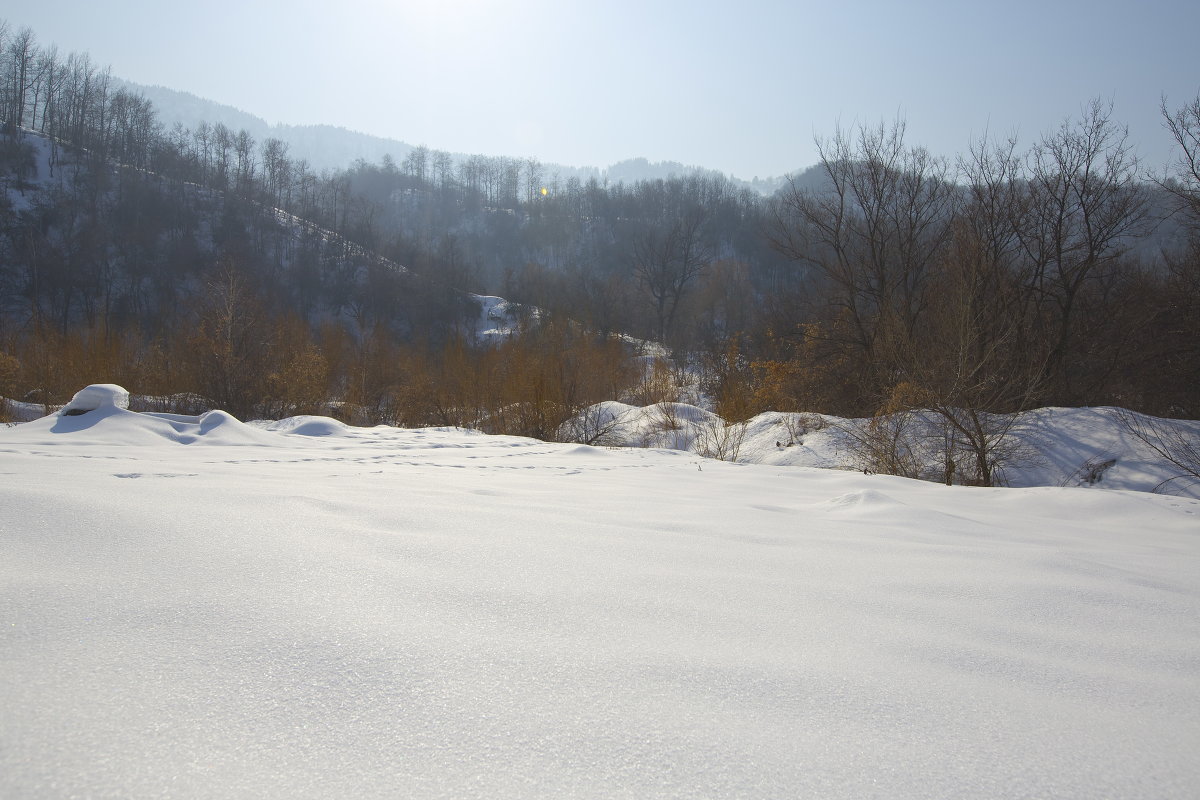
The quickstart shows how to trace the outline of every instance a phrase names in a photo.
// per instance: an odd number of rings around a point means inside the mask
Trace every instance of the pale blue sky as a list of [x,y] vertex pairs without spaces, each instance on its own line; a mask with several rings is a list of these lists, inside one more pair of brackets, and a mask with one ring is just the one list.
[[192,92],[278,122],[331,124],[451,151],[537,157],[544,161],[599,166],[638,156],[717,168],[744,178],[782,174],[815,162],[814,135],[830,135],[836,127],[905,117],[910,141],[950,157],[965,150],[972,136],[1016,133],[1025,145],[1097,96],[1111,101],[1146,161],[1160,167],[1170,155],[1158,112],[1161,95],[1177,107],[1200,92],[1200,2],[1018,1],[987,5],[967,2],[829,2],[604,0],[578,4],[567,0],[297,0],[264,2],[227,0],[182,4],[160,0],[0,2],[0,16],[15,27],[30,26],[43,44],[87,53],[123,78]]

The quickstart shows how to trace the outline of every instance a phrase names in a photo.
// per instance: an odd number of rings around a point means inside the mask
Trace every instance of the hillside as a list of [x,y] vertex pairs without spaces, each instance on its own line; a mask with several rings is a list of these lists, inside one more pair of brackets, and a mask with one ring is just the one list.
[[[348,169],[359,159],[378,164],[387,156],[399,163],[414,150],[414,145],[403,141],[365,134],[334,125],[293,125],[281,123],[272,124],[254,114],[184,92],[160,86],[152,86],[121,80],[118,84],[145,97],[154,104],[160,121],[167,129],[177,124],[193,132],[203,123],[224,125],[232,130],[246,130],[258,141],[273,137],[288,144],[293,157],[305,159],[315,171]],[[721,176],[744,188],[749,188],[764,195],[772,194],[786,183],[784,176],[747,180],[732,176],[725,176],[715,170],[673,162],[650,162],[644,158],[633,157],[607,166],[584,166],[547,163],[542,166],[546,174],[564,182],[572,178],[583,181],[593,178],[608,182],[633,184],[639,181],[656,180],[693,175]],[[471,158],[469,154],[449,153],[452,162],[458,166]],[[509,154],[527,159],[535,154]],[[420,143],[436,149],[437,143]]]
[[178,124],[191,131],[197,130],[202,123],[221,124],[234,131],[246,129],[257,142],[269,138],[276,138],[287,143],[295,157],[305,159],[316,172],[347,169],[359,158],[376,164],[387,155],[399,162],[413,149],[413,145],[400,141],[371,136],[331,125],[301,126],[271,123],[251,113],[162,86],[149,86],[120,80],[119,85],[144,96],[154,104],[160,122],[166,129]]

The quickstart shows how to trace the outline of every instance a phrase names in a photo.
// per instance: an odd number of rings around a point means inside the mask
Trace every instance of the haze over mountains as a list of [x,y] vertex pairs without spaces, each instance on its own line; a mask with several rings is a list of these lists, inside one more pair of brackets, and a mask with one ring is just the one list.
[[[413,144],[354,131],[333,124],[317,125],[295,125],[270,122],[254,114],[189,93],[157,85],[147,85],[119,79],[117,84],[142,95],[153,103],[163,127],[168,130],[177,123],[192,131],[204,121],[212,125],[220,123],[235,131],[244,129],[257,140],[276,138],[288,144],[292,155],[306,160],[314,171],[346,169],[360,159],[370,163],[377,163],[389,156],[398,163],[416,148]],[[634,157],[603,167],[544,164],[545,174],[564,180],[574,177],[584,181],[593,177],[602,181],[634,183],[641,180],[667,179],[673,176],[702,175],[711,177],[724,174],[716,170],[672,161],[651,162],[644,158]],[[738,186],[752,189],[765,195],[772,194],[786,183],[786,175],[748,180],[734,176],[725,176]],[[473,154],[451,153],[454,164],[461,163]],[[435,149],[439,146],[434,142],[423,144]],[[536,154],[506,154],[522,156],[536,156]]]

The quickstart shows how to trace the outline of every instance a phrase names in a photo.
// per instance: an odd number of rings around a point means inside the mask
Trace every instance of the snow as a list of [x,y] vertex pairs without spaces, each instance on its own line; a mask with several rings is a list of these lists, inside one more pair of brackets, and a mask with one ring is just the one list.
[[479,316],[470,322],[470,336],[484,340],[506,339],[516,331],[519,307],[503,298],[496,296],[485,296],[470,294],[470,298],[480,306]]
[[[678,403],[662,403],[641,407],[610,401],[588,408],[575,423],[574,432],[604,430],[603,444],[628,447],[657,447],[692,452],[711,450],[716,435],[738,440],[734,460],[747,463],[848,470],[858,468],[846,427],[865,422],[824,415],[769,412],[756,416],[742,425],[727,426],[726,421],[700,408]],[[1200,484],[1194,481],[1170,481],[1181,473],[1120,425],[1115,408],[1043,408],[1026,413],[1011,434],[1021,442],[1016,454],[1002,472],[1008,487],[1066,486],[1163,492],[1200,499]],[[1200,441],[1200,421],[1158,420],[1163,425]],[[1088,482],[1085,465],[1113,461],[1095,482]],[[933,425],[920,419],[916,424]]]
[[337,420],[327,417],[307,415],[303,415],[276,421],[265,421],[254,423],[266,430],[275,432],[309,436],[325,436],[344,437],[352,435],[355,429]]
[[80,414],[100,409],[128,409],[130,397],[128,392],[124,388],[114,384],[94,384],[86,387],[75,394],[70,402],[59,413],[65,415]]
[[318,416],[249,425],[218,411],[195,417],[133,413],[114,404],[79,416],[52,416],[0,432],[0,797],[31,797],[731,797],[908,798],[925,797],[1192,798],[1200,778],[1200,500],[1079,488],[975,489],[807,467],[718,462],[684,451],[607,449],[441,429],[352,428]]
[[39,192],[49,190],[60,182],[66,165],[60,163],[57,174],[53,163],[52,144],[46,136],[23,129],[24,135],[19,141],[24,145],[28,145],[32,152],[32,171],[19,182],[12,179],[6,195],[15,212],[27,212],[33,209]]

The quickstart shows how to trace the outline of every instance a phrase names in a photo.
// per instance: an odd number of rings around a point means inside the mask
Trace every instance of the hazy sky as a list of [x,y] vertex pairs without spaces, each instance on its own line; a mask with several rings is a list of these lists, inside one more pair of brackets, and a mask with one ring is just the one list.
[[1030,142],[1098,96],[1110,101],[1147,162],[1160,167],[1170,154],[1158,111],[1161,95],[1177,108],[1200,92],[1200,2],[1129,2],[1057,0],[990,2],[774,2],[770,0],[593,0],[587,3],[570,0],[207,0],[201,3],[137,0],[73,2],[0,0],[0,16],[15,27],[30,26],[41,45],[86,52],[121,78],[183,90],[251,112],[272,122],[331,124],[455,152],[537,157],[546,162],[600,166],[637,156],[716,168],[744,178],[782,174],[816,162],[814,136],[832,134],[836,127],[906,118],[909,141],[951,157],[986,130]]

